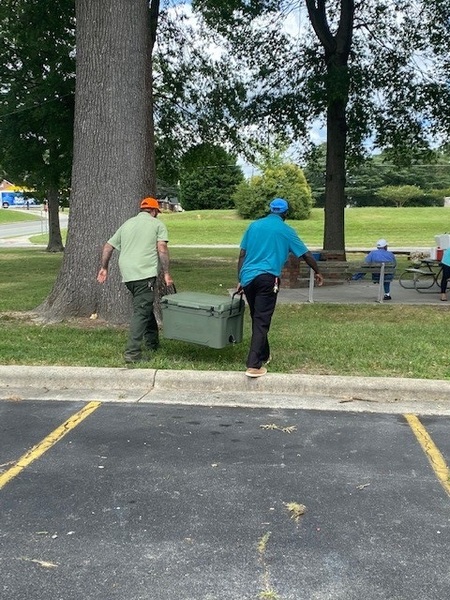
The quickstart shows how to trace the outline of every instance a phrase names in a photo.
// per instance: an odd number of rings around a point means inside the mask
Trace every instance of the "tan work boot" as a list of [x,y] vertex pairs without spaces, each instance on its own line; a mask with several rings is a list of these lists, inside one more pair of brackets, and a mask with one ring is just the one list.
[[255,378],[263,376],[267,373],[267,369],[263,367],[262,367],[258,369],[256,368],[248,368],[245,373],[247,377]]

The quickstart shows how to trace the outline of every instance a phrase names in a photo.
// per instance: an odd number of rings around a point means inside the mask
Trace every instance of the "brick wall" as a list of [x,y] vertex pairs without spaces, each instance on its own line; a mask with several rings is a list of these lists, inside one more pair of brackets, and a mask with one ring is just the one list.
[[[339,284],[346,280],[346,275],[348,264],[342,252],[327,252],[321,252],[321,260],[318,261],[318,265],[324,277],[324,285],[334,285]],[[285,288],[293,289],[297,288],[308,287],[309,283],[309,267],[304,261],[290,254],[289,257],[283,268],[281,276],[281,286]]]
[[306,265],[303,261],[294,256],[295,255],[290,254],[287,261],[284,266],[282,270],[281,277],[281,286],[287,288],[292,289],[296,288],[305,287],[299,279],[300,275],[300,263],[302,262],[305,267]]

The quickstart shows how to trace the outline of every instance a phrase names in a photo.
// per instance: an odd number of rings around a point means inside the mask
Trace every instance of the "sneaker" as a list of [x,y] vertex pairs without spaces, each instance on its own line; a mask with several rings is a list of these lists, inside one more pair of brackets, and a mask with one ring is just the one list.
[[270,354],[268,358],[266,359],[268,360],[263,361],[263,365],[267,365],[270,364],[271,360],[272,362],[272,357]]
[[263,376],[267,373],[267,369],[263,367],[259,368],[248,368],[245,373],[247,377],[255,378]]
[[383,300],[390,300],[392,299],[390,295],[391,294],[385,294]]

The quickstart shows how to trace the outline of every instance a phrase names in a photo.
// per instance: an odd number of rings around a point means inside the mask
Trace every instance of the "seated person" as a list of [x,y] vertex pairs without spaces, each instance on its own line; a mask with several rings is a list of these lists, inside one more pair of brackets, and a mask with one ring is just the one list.
[[[369,264],[378,263],[389,263],[396,266],[396,260],[394,254],[387,250],[388,242],[384,239],[379,239],[376,245],[376,249],[371,251],[366,257],[364,262]],[[384,285],[384,300],[391,300],[390,289],[390,285],[393,278],[393,273],[388,273],[384,275],[383,287]],[[380,273],[372,273],[372,280],[378,284],[380,280]]]

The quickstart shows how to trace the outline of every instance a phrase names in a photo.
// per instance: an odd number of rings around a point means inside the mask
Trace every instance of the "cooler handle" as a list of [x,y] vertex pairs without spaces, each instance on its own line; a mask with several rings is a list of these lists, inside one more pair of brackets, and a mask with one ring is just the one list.
[[234,292],[231,299],[231,303],[229,313],[231,316],[233,309],[233,302],[236,295],[239,295],[240,299],[240,301],[238,307],[238,311],[236,312],[241,312],[243,305],[245,304],[243,299],[243,295],[241,291],[237,291],[235,292]]

